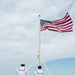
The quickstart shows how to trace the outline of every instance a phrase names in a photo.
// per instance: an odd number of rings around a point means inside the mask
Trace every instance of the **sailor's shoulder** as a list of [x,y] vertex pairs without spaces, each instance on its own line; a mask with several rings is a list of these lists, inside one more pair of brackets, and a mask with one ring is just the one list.
[[27,71],[27,68],[24,69]]
[[18,71],[18,69],[15,70]]

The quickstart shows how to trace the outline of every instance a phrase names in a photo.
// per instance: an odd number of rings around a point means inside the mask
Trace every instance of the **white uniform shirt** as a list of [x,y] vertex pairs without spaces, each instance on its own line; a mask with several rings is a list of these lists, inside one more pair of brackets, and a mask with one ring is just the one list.
[[17,69],[17,75],[27,75],[27,68],[25,67],[19,67],[21,68]]
[[43,75],[43,71],[41,69],[37,69],[39,70],[35,71],[35,75]]

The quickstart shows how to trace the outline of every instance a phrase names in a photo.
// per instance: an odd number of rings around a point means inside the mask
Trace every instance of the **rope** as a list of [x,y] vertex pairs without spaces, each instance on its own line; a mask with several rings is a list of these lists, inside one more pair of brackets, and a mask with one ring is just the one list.
[[47,72],[48,72],[49,75],[51,75],[51,74],[47,67],[43,61],[42,59],[42,62],[44,66],[45,67]]

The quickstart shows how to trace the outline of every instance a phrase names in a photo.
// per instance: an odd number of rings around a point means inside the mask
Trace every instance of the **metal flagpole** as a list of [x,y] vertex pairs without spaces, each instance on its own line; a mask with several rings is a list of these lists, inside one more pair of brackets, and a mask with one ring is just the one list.
[[[37,57],[34,62],[30,65],[29,70],[30,70],[32,66],[33,66],[37,59],[38,59],[38,66],[40,66],[40,21],[39,23],[39,27],[38,40],[38,53]],[[49,75],[51,75],[51,74],[43,61],[42,59],[42,62],[43,64],[46,69],[46,71],[47,71]],[[40,15],[38,16],[39,18],[39,22],[40,20]]]
[[[38,64],[40,67],[40,21],[39,23],[39,45],[38,56]],[[51,74],[43,61],[42,59],[42,62],[47,71],[49,75],[51,75]],[[39,16],[39,21],[40,19],[40,14]]]
[[[38,45],[39,43],[39,47],[38,50],[39,48],[38,53],[38,64],[40,67],[40,21],[39,24],[39,41]],[[38,16],[39,18],[39,22],[40,20],[40,15]]]

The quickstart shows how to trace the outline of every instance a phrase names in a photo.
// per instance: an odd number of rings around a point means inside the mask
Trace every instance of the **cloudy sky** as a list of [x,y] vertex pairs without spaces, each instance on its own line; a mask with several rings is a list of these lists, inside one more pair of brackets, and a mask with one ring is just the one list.
[[[46,30],[46,31],[41,32],[40,36],[41,40],[41,56],[44,61],[50,70],[51,70],[52,74],[53,75],[72,75],[70,74],[75,75],[74,69],[75,69],[75,34],[75,10],[75,1],[73,0],[0,0],[0,74],[5,75],[16,75],[16,69],[19,68],[20,63],[23,62],[25,63],[28,68],[34,59],[36,59],[38,51],[38,38],[39,20],[38,15],[42,15],[41,16],[42,19],[51,20],[57,19],[61,18],[65,16],[66,12],[70,12],[69,13],[73,21],[73,32],[67,33],[57,33]],[[61,67],[61,72],[60,69],[60,65]]]

